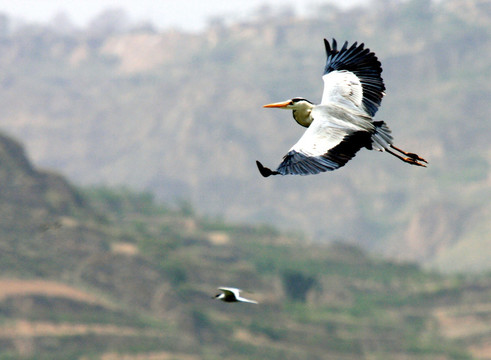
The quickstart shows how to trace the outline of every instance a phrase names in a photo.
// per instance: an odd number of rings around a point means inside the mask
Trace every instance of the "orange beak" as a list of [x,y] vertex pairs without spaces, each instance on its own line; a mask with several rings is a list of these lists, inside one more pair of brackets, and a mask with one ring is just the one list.
[[275,103],[267,104],[262,107],[266,108],[283,108],[291,104],[291,101],[289,100],[287,101]]

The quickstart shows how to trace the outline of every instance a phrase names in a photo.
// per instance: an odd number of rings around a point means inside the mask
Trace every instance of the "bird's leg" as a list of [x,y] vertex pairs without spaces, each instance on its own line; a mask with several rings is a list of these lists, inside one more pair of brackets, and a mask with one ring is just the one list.
[[387,152],[405,162],[410,163],[408,164],[419,166],[426,167],[426,165],[422,163],[421,163],[417,160],[425,161],[423,162],[427,163],[426,160],[425,160],[421,158],[417,155],[412,153],[407,153],[403,152],[404,154],[408,156],[409,157],[403,157],[388,149],[386,149]]
[[425,163],[429,163],[424,159],[422,158],[418,155],[414,153],[407,152],[397,147],[392,144],[390,144],[391,148],[396,149],[394,150],[398,151],[403,154],[416,161],[421,161]]

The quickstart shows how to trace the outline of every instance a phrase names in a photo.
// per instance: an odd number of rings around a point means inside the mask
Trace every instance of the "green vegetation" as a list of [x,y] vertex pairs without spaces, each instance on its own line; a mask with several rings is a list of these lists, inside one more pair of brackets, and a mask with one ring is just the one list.
[[[389,359],[397,353],[405,353],[408,358],[426,356],[445,356],[450,359],[470,359],[471,357],[461,345],[443,337],[435,325],[434,311],[443,305],[448,306],[455,304],[462,296],[466,285],[461,278],[444,276],[423,271],[413,264],[401,264],[369,257],[358,248],[338,243],[328,247],[314,244],[305,245],[272,229],[266,231],[254,227],[201,219],[195,215],[185,217],[178,208],[163,207],[153,203],[149,205],[160,217],[149,214],[127,213],[125,217],[116,216],[111,220],[122,230],[133,234],[143,257],[159,271],[163,279],[171,285],[177,301],[181,301],[179,312],[184,322],[199,343],[210,345],[201,347],[200,356],[250,359],[267,357],[273,359],[303,357],[315,359],[326,353],[339,358],[347,358],[371,355]],[[257,307],[244,307],[206,301],[213,293],[215,287],[222,284],[239,286],[254,292],[262,304]],[[90,203],[98,204],[97,192],[90,191]],[[213,239],[219,232],[221,241],[215,243]],[[255,345],[257,338],[261,339],[261,346]],[[142,223],[147,231],[141,232]]]
[[[27,141],[36,161],[56,165],[81,182],[126,183],[121,187],[98,186],[76,189],[60,176],[38,170],[28,160],[20,143],[0,134],[0,359],[100,359],[118,356],[131,359],[153,354],[176,359],[295,359],[321,360],[396,359],[489,359],[491,275],[447,275],[428,270],[415,263],[385,259],[376,253],[393,254],[450,269],[489,267],[489,140],[489,123],[484,117],[489,106],[489,39],[484,35],[490,21],[480,13],[460,10],[478,8],[475,0],[442,1],[410,0],[401,4],[379,0],[369,9],[344,11],[328,6],[309,18],[291,21],[271,13],[232,27],[214,23],[204,34],[160,33],[147,29],[123,31],[113,26],[63,35],[45,27],[1,28],[0,104],[2,125]],[[409,168],[379,154],[362,153],[345,169],[323,176],[263,182],[253,166],[257,157],[276,162],[300,132],[287,115],[258,112],[264,101],[302,95],[315,100],[319,94],[323,37],[363,41],[381,57],[389,93],[379,116],[389,120],[399,143],[430,158],[428,170]],[[218,286],[237,286],[260,304],[227,304],[212,299]],[[142,50],[151,45],[151,58],[133,48],[135,35]],[[314,229],[306,237],[302,229]],[[149,188],[143,193],[131,188]]]
[[[329,246],[311,243],[292,234],[288,235],[270,226],[236,224],[217,218],[198,216],[188,201],[173,206],[160,204],[149,193],[139,193],[126,188],[93,187],[76,191],[63,181],[50,182],[44,194],[55,194],[71,213],[59,213],[43,195],[30,191],[29,184],[43,181],[44,175],[33,168],[16,166],[15,158],[23,160],[13,147],[0,160],[12,163],[12,173],[20,179],[11,189],[8,205],[22,216],[0,227],[4,234],[0,262],[11,280],[1,284],[6,295],[0,299],[0,359],[35,359],[100,358],[105,354],[140,354],[164,352],[178,358],[189,356],[206,359],[308,359],[373,357],[391,359],[402,354],[408,359],[433,358],[470,359],[470,345],[474,350],[486,342],[486,327],[481,334],[471,330],[456,338],[448,335],[439,325],[462,316],[471,317],[478,324],[491,315],[481,307],[491,293],[491,277],[482,277],[475,280],[426,272],[414,264],[393,262],[369,256],[357,247],[338,242]],[[251,292],[249,296],[261,302],[256,306],[227,304],[211,299],[217,286],[237,286]],[[453,313],[457,304],[466,304],[466,309],[477,308],[479,312]],[[39,210],[25,208],[24,200],[36,199]],[[29,336],[22,335],[27,327]]]
[[[197,213],[245,223],[269,223],[285,231],[297,231],[321,243],[340,238],[356,240],[367,249],[451,271],[458,270],[453,255],[488,221],[478,215],[490,211],[489,178],[491,160],[487,136],[491,129],[487,116],[491,109],[489,18],[482,0],[406,0],[402,1],[376,0],[368,7],[343,10],[330,5],[312,5],[312,12],[304,17],[261,9],[254,17],[232,26],[217,20],[199,35],[175,31],[156,32],[151,26],[112,25],[121,13],[101,17],[98,24],[111,23],[67,33],[53,25],[9,28],[9,19],[4,17],[0,58],[0,102],[2,127],[25,141],[36,162],[62,171],[79,184],[120,184],[148,191],[135,206],[143,212],[155,210],[146,208],[151,193],[171,204],[182,198],[182,212],[188,212],[192,203]],[[412,168],[384,154],[362,150],[344,169],[314,177],[263,180],[254,165],[256,158],[273,167],[302,132],[287,112],[262,110],[262,104],[300,95],[317,102],[322,90],[323,38],[363,42],[380,57],[388,93],[376,118],[389,122],[397,146],[419,153],[430,161],[428,169]],[[485,255],[472,266],[477,270],[490,267]],[[449,234],[436,233],[431,224],[442,222]],[[122,207],[106,197],[101,207]],[[482,248],[475,245],[468,254],[481,254]],[[52,193],[48,201],[59,207],[58,198]],[[481,231],[478,235],[489,243],[489,232]],[[452,208],[439,206],[452,199]]]

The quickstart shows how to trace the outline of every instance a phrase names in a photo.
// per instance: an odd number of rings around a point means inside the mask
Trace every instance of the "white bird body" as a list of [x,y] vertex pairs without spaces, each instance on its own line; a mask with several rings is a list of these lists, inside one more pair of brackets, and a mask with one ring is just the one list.
[[242,302],[247,303],[258,304],[258,302],[253,300],[248,299],[241,296],[240,295],[241,290],[237,288],[225,287],[222,287],[218,288],[222,293],[216,295],[214,299],[220,300],[226,302]]
[[[426,160],[413,153],[403,151],[392,144],[391,131],[383,121],[373,121],[373,117],[377,111],[383,97],[385,88],[381,75],[382,68],[374,53],[355,42],[349,49],[346,42],[338,52],[335,39],[330,47],[329,41],[325,40],[327,59],[323,77],[324,88],[321,102],[318,106],[303,98],[294,98],[284,102],[269,104],[263,107],[272,108],[292,109],[295,121],[308,129],[284,157],[282,162],[275,171],[267,168],[257,161],[260,173],[266,177],[272,175],[305,175],[334,170],[346,164],[363,147],[372,150],[385,151],[412,165],[425,166]],[[407,156],[407,157],[394,153],[391,148]]]

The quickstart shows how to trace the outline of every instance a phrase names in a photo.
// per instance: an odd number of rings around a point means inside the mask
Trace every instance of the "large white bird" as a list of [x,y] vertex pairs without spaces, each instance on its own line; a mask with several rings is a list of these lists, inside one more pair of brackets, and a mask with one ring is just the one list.
[[384,121],[374,121],[373,117],[377,111],[384,94],[385,86],[381,75],[382,67],[375,54],[361,44],[354,43],[350,48],[347,41],[339,51],[336,42],[333,38],[332,45],[324,38],[327,59],[323,74],[324,88],[321,102],[318,106],[303,98],[295,98],[282,102],[263,105],[268,108],[292,109],[295,122],[308,128],[303,135],[284,157],[280,165],[275,171],[263,166],[258,160],[256,163],[261,174],[265,177],[272,175],[306,175],[335,170],[345,165],[363,147],[372,150],[385,151],[409,164],[425,167],[426,160],[416,154],[407,152],[394,146],[390,130]]
[[243,302],[257,304],[258,302],[253,300],[247,299],[240,296],[240,289],[227,287],[222,287],[218,288],[222,293],[217,294],[214,298],[218,300],[221,300],[225,302]]

